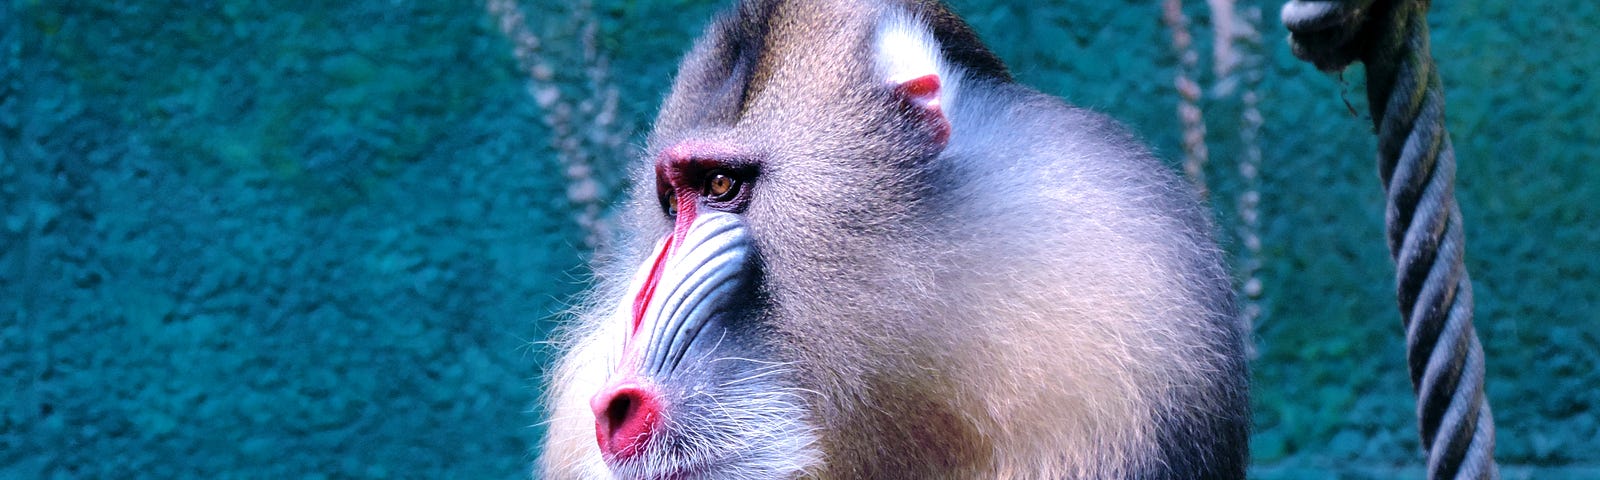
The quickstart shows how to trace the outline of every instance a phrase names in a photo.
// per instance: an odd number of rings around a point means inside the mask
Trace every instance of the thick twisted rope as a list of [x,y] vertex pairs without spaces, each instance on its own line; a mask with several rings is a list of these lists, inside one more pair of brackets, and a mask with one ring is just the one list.
[[1387,195],[1386,218],[1389,248],[1397,266],[1397,297],[1407,336],[1407,354],[1412,382],[1418,398],[1417,412],[1422,445],[1427,454],[1429,479],[1496,479],[1500,476],[1493,459],[1494,429],[1491,411],[1484,393],[1484,355],[1473,326],[1471,281],[1463,263],[1464,245],[1461,213],[1454,196],[1454,151],[1444,125],[1442,87],[1430,53],[1426,16],[1429,0],[1294,0],[1284,6],[1281,19],[1291,32],[1294,54],[1323,70],[1339,71],[1358,59],[1367,67],[1367,89],[1372,118],[1377,129],[1379,170]]

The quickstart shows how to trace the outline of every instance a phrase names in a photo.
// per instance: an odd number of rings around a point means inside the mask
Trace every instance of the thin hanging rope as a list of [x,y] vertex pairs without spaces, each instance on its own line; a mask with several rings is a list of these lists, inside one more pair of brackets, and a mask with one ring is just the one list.
[[581,0],[572,4],[572,21],[576,21],[583,59],[582,69],[587,90],[578,98],[562,94],[557,76],[558,68],[543,49],[545,41],[528,26],[525,11],[513,0],[485,0],[485,9],[496,21],[497,28],[513,42],[513,54],[520,68],[528,77],[527,89],[541,110],[540,120],[551,132],[551,144],[562,164],[567,186],[567,199],[576,211],[574,220],[585,230],[585,251],[594,252],[603,247],[610,228],[603,217],[603,205],[612,192],[620,190],[619,181],[608,181],[601,161],[607,158],[624,158],[627,128],[618,125],[618,89],[610,80],[609,58],[598,48],[598,22],[593,14],[592,0]]
[[1178,58],[1178,68],[1174,80],[1174,85],[1180,97],[1177,112],[1183,127],[1184,170],[1203,198],[1209,194],[1204,169],[1208,159],[1207,146],[1205,142],[1206,130],[1202,111],[1199,105],[1203,90],[1195,79],[1197,75],[1198,55],[1192,46],[1193,40],[1188,28],[1189,20],[1182,10],[1182,0],[1162,0],[1162,17],[1172,36],[1172,47]]
[[1454,196],[1455,162],[1453,148],[1445,128],[1442,86],[1431,55],[1425,14],[1430,4],[1429,0],[1293,0],[1284,6],[1281,19],[1291,32],[1294,54],[1326,71],[1339,71],[1358,59],[1366,66],[1369,106],[1378,137],[1378,167],[1387,197],[1386,219],[1390,252],[1396,263],[1397,298],[1406,331],[1408,364],[1415,392],[1422,445],[1427,454],[1429,479],[1499,479],[1493,458],[1494,430],[1492,415],[1484,391],[1484,355],[1472,323],[1472,285],[1463,261],[1464,245],[1461,214]]
[[[1234,199],[1237,222],[1235,234],[1242,247],[1237,255],[1236,266],[1239,277],[1240,304],[1239,320],[1251,332],[1255,331],[1262,312],[1260,301],[1264,293],[1264,285],[1258,275],[1262,265],[1260,251],[1261,247],[1259,206],[1261,198],[1259,176],[1261,153],[1258,138],[1263,121],[1258,106],[1257,88],[1263,76],[1260,32],[1261,12],[1258,6],[1237,7],[1235,0],[1208,0],[1214,33],[1213,52],[1214,85],[1210,91],[1215,98],[1238,96],[1240,104],[1238,135],[1241,152],[1237,155],[1236,164],[1241,186]],[[1251,359],[1259,354],[1253,340],[1247,344]]]

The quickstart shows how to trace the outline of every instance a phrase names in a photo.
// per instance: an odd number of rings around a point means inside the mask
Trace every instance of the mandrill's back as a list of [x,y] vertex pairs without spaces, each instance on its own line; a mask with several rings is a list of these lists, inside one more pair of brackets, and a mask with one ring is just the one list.
[[940,191],[924,210],[933,224],[958,236],[945,246],[939,278],[945,284],[969,290],[961,302],[931,302],[949,309],[943,322],[952,342],[974,344],[948,365],[968,376],[953,383],[969,387],[976,411],[985,412],[997,444],[994,473],[1033,472],[1023,478],[1243,478],[1248,443],[1248,378],[1244,356],[1245,329],[1235,316],[1233,290],[1205,210],[1194,189],[1154,157],[1116,121],[1015,84],[977,81],[964,83],[950,115],[955,134],[938,163]]

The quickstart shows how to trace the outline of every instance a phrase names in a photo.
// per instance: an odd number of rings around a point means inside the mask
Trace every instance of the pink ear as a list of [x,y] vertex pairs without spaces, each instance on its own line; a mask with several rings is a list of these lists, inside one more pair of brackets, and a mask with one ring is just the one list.
[[897,91],[909,101],[938,110],[938,96],[940,92],[941,82],[937,74],[929,74],[900,82],[896,87]]
[[932,131],[934,141],[942,148],[948,141],[951,130],[950,122],[942,110],[939,100],[942,86],[940,77],[936,74],[928,74],[895,83],[894,90],[897,95],[917,112],[924,125]]

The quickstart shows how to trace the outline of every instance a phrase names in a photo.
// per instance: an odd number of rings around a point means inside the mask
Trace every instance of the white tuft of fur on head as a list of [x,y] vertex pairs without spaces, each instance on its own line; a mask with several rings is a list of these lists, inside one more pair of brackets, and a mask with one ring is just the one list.
[[960,79],[960,71],[947,63],[942,54],[942,47],[923,20],[908,12],[895,12],[887,15],[879,22],[874,43],[874,56],[878,74],[888,83],[896,85],[929,75],[936,75],[941,83],[936,105],[948,115],[953,110]]

